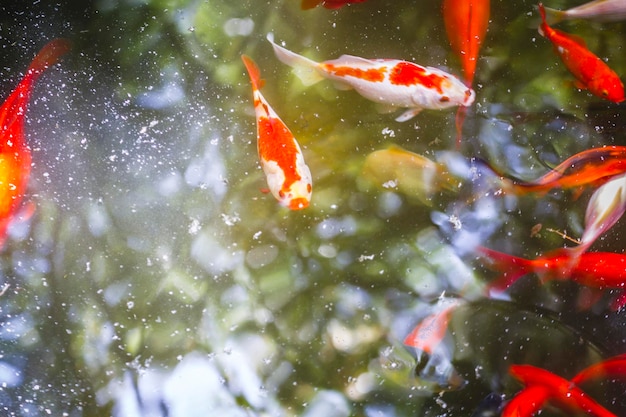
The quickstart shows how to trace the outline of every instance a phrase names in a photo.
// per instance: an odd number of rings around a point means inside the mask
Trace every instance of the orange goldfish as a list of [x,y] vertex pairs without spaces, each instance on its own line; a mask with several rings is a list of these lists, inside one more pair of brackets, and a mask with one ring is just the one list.
[[489,20],[490,10],[490,0],[443,0],[443,10],[444,22],[449,41],[454,51],[460,56],[463,68],[464,78],[467,85],[471,87],[473,80],[479,51],[483,40],[486,33]]
[[392,59],[367,59],[346,54],[337,59],[318,63],[288,50],[274,43],[272,33],[267,38],[272,45],[278,59],[296,70],[296,74],[305,85],[312,85],[324,79],[330,79],[343,89],[353,88],[362,96],[375,102],[394,108],[407,108],[396,120],[400,122],[409,120],[425,109],[441,109],[457,106],[469,106],[474,102],[475,92],[454,76],[436,68],[420,66],[411,62]]
[[337,9],[342,7],[348,4],[364,2],[366,0],[302,0],[301,7],[304,10],[311,9],[321,4],[328,9]]
[[28,68],[25,75],[16,88],[4,102],[0,108],[0,246],[4,241],[7,229],[19,208],[29,181],[31,165],[31,150],[25,142],[24,128],[26,112],[34,84],[42,73],[49,67],[55,64],[61,55],[65,54],[70,48],[70,42],[65,39],[55,39],[44,46],[35,57]]
[[570,157],[546,174],[535,180],[527,182],[515,179],[501,177],[504,193],[522,194],[531,192],[542,194],[556,188],[568,188],[581,187],[587,185],[601,185],[613,177],[626,173],[626,146],[608,146],[583,151]]
[[591,93],[599,97],[618,103],[624,101],[624,86],[618,75],[603,61],[594,54],[588,50],[583,40],[556,29],[551,28],[547,23],[545,9],[540,2],[539,6],[542,22],[538,31],[553,43],[556,52],[568,69],[577,78],[577,88],[586,89]]
[[242,59],[248,72],[252,84],[254,105],[257,121],[257,146],[262,168],[266,176],[270,191],[280,204],[293,210],[308,208],[312,193],[312,177],[309,169],[305,162],[299,145],[291,132],[265,99],[259,90],[263,84],[258,67],[254,61],[246,55],[242,55]]
[[[471,87],[474,77],[479,50],[487,30],[490,12],[490,0],[443,0],[443,9],[444,23],[448,38],[453,49],[460,57],[463,69],[464,78],[466,85]],[[456,147],[460,148],[462,136],[462,128],[467,111],[466,107],[459,107],[456,116],[456,128],[457,132]]]
[[626,284],[626,254],[607,252],[587,252],[580,254],[574,254],[566,249],[557,250],[535,259],[527,259],[514,256],[480,246],[478,250],[482,256],[489,260],[489,266],[505,274],[490,287],[498,289],[506,289],[521,277],[530,273],[536,273],[543,283],[553,280],[571,280],[577,283],[595,290],[618,289],[621,293],[611,304],[612,310],[619,310],[626,302],[626,296],[623,291]]
[[[502,417],[529,417],[539,411],[543,406],[553,395],[550,387],[543,384],[536,384],[527,386],[510,400],[505,407],[502,413]],[[581,371],[569,381],[569,387],[580,385],[594,379],[601,378],[626,377],[626,355],[622,354],[592,365],[586,368]],[[511,371],[526,373],[535,373],[538,368],[519,365],[514,365]],[[564,382],[551,376],[545,379],[554,388],[554,381],[564,387]],[[607,416],[612,414],[603,414]],[[604,409],[600,409],[604,413]]]

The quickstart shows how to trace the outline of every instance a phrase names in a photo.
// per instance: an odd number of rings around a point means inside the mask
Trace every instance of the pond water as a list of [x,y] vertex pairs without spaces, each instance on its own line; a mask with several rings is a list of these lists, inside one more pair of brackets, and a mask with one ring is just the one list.
[[[472,416],[499,415],[504,403],[523,387],[507,373],[510,364],[532,364],[569,378],[587,366],[626,351],[625,313],[609,309],[611,291],[589,309],[579,305],[585,289],[567,280],[544,285],[531,273],[503,293],[487,297],[486,285],[499,276],[475,253],[478,245],[529,258],[573,244],[551,229],[580,238],[592,187],[580,193],[558,190],[542,195],[498,195],[497,176],[481,169],[483,159],[507,175],[535,179],[573,154],[602,145],[626,145],[625,108],[578,90],[548,41],[539,35],[536,4],[529,1],[494,1],[475,76],[476,103],[467,112],[460,149],[456,149],[455,109],[425,111],[403,124],[355,92],[339,90],[328,80],[307,88],[274,54],[265,36],[270,33],[286,48],[320,62],[347,54],[372,58],[398,58],[460,74],[460,61],[447,42],[440,1],[369,0],[338,9],[301,10],[299,0],[238,1],[190,0],[101,0],[0,6],[1,91],[3,99],[16,87],[34,56],[48,41],[61,36],[72,40],[73,49],[42,75],[34,89],[26,119],[26,139],[32,150],[33,166],[25,201],[33,204],[34,213],[13,222],[0,257],[0,410],[7,416]],[[261,92],[297,138],[314,179],[310,207],[295,212],[280,206],[267,189],[256,148],[256,126],[250,81],[240,58],[245,53],[256,61],[266,82]],[[625,24],[574,20],[558,26],[579,36],[620,75],[626,74]],[[402,342],[413,328],[451,299],[455,304],[440,353],[425,356]],[[625,382],[617,378],[584,385],[593,398],[618,415],[626,415]],[[394,145],[437,162],[432,185],[418,179],[424,169],[372,155]],[[623,252],[622,221],[594,242],[593,251]],[[574,1],[555,0],[550,8],[574,7]],[[554,406],[541,415],[570,415]]]

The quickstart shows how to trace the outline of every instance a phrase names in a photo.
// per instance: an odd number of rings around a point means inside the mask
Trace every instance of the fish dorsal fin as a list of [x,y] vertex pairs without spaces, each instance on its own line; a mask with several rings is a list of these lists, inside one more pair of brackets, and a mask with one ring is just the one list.
[[376,64],[373,60],[356,56],[344,54],[338,58],[333,60],[326,61],[323,63],[339,66],[363,66],[365,65],[370,66]]

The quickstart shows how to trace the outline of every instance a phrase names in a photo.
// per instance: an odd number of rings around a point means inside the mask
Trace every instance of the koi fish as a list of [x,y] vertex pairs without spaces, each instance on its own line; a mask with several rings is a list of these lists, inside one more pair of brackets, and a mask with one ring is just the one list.
[[395,120],[401,122],[409,120],[418,114],[422,109],[443,109],[455,106],[469,106],[474,102],[475,92],[454,76],[436,68],[420,66],[411,62],[391,59],[369,59],[348,55],[343,55],[337,59],[318,63],[288,50],[274,43],[272,34],[268,34],[267,39],[272,45],[277,58],[282,62],[294,68],[297,75],[305,85],[312,85],[324,79],[334,80],[338,88],[355,90],[365,98],[392,108],[408,108]]
[[534,385],[525,388],[516,394],[505,406],[501,414],[501,417],[529,417],[540,411],[551,396],[550,390],[546,387],[542,385]]
[[403,343],[418,350],[418,352],[422,352],[431,355],[438,349],[446,333],[453,311],[461,304],[460,300],[452,298],[441,298],[435,307],[435,311],[420,321],[420,322],[410,333],[405,339]]
[[451,353],[443,340],[448,330],[449,322],[455,309],[462,304],[462,300],[454,298],[446,298],[442,295],[434,307],[434,311],[422,320],[417,325],[404,340],[404,344],[415,349],[417,357],[416,373],[422,380],[435,383],[439,390],[456,390],[465,386],[467,382],[454,367],[451,361]]
[[453,50],[460,56],[462,64],[464,77],[465,81],[468,86],[472,85],[475,72],[478,55],[482,42],[486,33],[489,20],[490,10],[490,0],[443,0],[443,13],[445,26],[447,35]]
[[258,67],[254,61],[246,55],[242,55],[242,59],[249,75],[252,85],[254,105],[257,122],[257,146],[262,168],[266,176],[270,191],[280,204],[293,210],[308,208],[312,192],[312,178],[311,173],[304,160],[301,149],[291,132],[265,99],[259,90],[263,84]]
[[[572,382],[544,369],[529,365],[511,365],[509,371],[511,375],[528,387],[542,387],[546,389],[550,398],[559,404],[574,412],[583,412],[600,417],[615,417],[617,416],[595,401],[586,393]],[[537,390],[532,393],[538,400],[542,399],[545,392],[541,390]],[[506,414],[503,412],[502,416],[514,416],[517,414]],[[517,416],[524,416],[524,414],[518,413]],[[528,407],[531,410],[535,407]],[[526,414],[527,417],[533,414]],[[507,409],[507,413],[511,412]]]
[[[551,395],[549,388],[543,385],[531,385],[526,387],[515,395],[507,404],[502,413],[502,417],[516,417],[531,416],[540,410],[546,402],[550,399]],[[622,354],[592,365],[584,369],[574,376],[569,382],[573,385],[580,385],[594,379],[612,377],[626,377],[626,354]],[[517,364],[515,369],[519,369]]]
[[563,20],[576,19],[589,19],[604,22],[618,21],[626,19],[626,2],[623,0],[595,0],[573,8],[563,11],[545,7],[547,17],[547,21],[551,24],[557,23]]
[[24,76],[16,88],[4,102],[0,108],[0,246],[4,243],[7,229],[18,210],[23,199],[25,190],[29,181],[31,165],[31,151],[26,143],[24,130],[26,111],[35,82],[46,69],[55,64],[62,55],[70,50],[70,42],[65,39],[55,39],[45,45],[35,57],[28,68]]
[[424,204],[430,205],[434,193],[444,190],[453,190],[458,185],[458,181],[446,170],[442,164],[433,161],[423,156],[406,150],[396,146],[392,146],[387,149],[375,151],[367,156],[362,169],[363,177],[370,182],[386,189],[396,189],[410,198],[414,198]]
[[624,86],[618,75],[603,61],[586,48],[585,42],[581,39],[550,27],[546,21],[546,15],[544,7],[540,2],[539,9],[542,20],[539,30],[540,34],[552,42],[556,52],[568,69],[577,79],[577,88],[586,89],[591,93],[599,97],[618,103],[624,101]]
[[578,373],[571,381],[574,384],[579,385],[593,379],[604,377],[602,378],[611,377],[626,377],[626,354],[622,354],[610,358],[599,363],[589,366]]
[[324,7],[328,9],[337,9],[342,7],[348,4],[364,2],[366,0],[302,0],[301,7],[304,10],[310,9],[314,8],[320,4]]
[[596,190],[591,197],[587,206],[585,217],[585,228],[578,246],[570,248],[573,253],[581,253],[586,251],[594,242],[597,238],[611,228],[622,216],[626,210],[626,173],[611,179]]
[[536,273],[543,284],[552,280],[571,280],[583,286],[598,290],[613,289],[619,289],[621,294],[611,304],[611,309],[618,310],[626,303],[626,296],[622,290],[626,284],[626,254],[621,254],[609,252],[586,252],[575,256],[567,249],[557,250],[535,259],[527,259],[514,256],[483,247],[479,247],[478,252],[490,262],[491,267],[505,274],[489,286],[502,291],[509,287],[521,277],[530,273]]
[[605,147],[586,150],[576,154],[567,159],[546,174],[533,181],[524,181],[512,178],[508,178],[499,173],[492,167],[487,166],[501,177],[503,192],[507,193],[520,194],[532,193],[543,194],[557,188],[567,189],[589,185],[599,186],[619,174],[626,174],[626,146],[609,146]]
[[[487,30],[490,12],[490,0],[443,0],[443,9],[444,23],[448,38],[453,50],[458,54],[461,60],[465,82],[467,86],[471,86],[473,82],[479,50]],[[456,127],[457,133],[456,148],[460,148],[462,136],[462,128],[466,114],[466,107],[459,107],[456,116]]]

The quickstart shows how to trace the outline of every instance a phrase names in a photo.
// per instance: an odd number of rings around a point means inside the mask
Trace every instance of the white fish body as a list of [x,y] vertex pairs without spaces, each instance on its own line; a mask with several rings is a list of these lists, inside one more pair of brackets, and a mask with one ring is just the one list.
[[458,106],[471,106],[476,94],[458,78],[441,70],[431,67],[423,67],[411,62],[392,59],[369,59],[348,55],[343,55],[337,59],[318,63],[284,48],[274,42],[270,33],[268,38],[279,60],[293,68],[298,76],[305,85],[311,85],[324,79],[328,79],[347,89],[351,88],[367,99],[387,106],[408,109],[395,120],[400,121],[409,120],[424,109],[442,109]]

